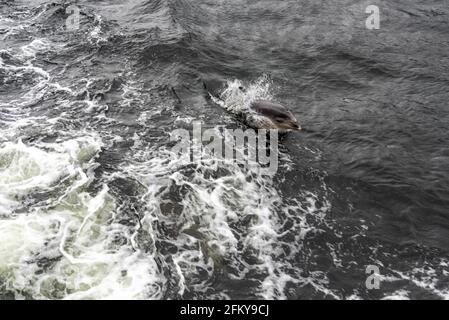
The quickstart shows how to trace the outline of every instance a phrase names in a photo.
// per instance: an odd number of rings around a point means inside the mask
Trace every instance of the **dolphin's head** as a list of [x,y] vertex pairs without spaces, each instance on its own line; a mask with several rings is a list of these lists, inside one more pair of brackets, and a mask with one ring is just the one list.
[[283,130],[301,130],[301,127],[298,122],[296,118],[291,111],[284,107],[280,105],[266,101],[256,101],[251,105],[251,109],[255,111],[259,114],[269,119],[273,127]]
[[285,130],[294,130],[298,131],[302,129],[294,115],[289,112],[288,114],[280,116],[271,117],[270,120],[275,124],[277,128]]

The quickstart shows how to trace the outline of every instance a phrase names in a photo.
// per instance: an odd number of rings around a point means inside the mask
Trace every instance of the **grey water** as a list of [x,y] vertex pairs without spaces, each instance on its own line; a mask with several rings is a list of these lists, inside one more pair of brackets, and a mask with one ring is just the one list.
[[[368,1],[342,0],[257,1],[247,0],[112,0],[96,1],[0,0],[0,299],[448,299],[449,293],[449,2],[445,0],[415,1],[376,1],[380,16],[379,30],[366,28]],[[203,83],[213,83],[218,93],[230,92],[234,103],[263,97],[289,107],[305,130],[286,134],[279,142],[279,168],[273,177],[228,162],[183,164],[170,156],[170,133],[179,128],[190,130],[193,121],[200,121],[205,128],[248,128],[208,95]],[[378,289],[369,286],[372,266],[378,269]],[[237,90],[243,84],[249,91]]]

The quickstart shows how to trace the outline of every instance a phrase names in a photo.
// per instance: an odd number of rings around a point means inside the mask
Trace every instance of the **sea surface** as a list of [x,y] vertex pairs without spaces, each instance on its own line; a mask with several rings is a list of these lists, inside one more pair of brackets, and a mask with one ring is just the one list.
[[[0,299],[449,299],[449,0],[410,1],[298,0],[146,0],[59,1],[37,0],[0,0]],[[204,84],[238,104],[262,98],[284,104],[296,115],[304,131],[288,133],[279,140],[278,171],[270,176],[228,161],[202,161],[186,164],[171,156],[170,133],[177,129],[191,130],[193,121],[200,121],[204,128],[248,128],[210,96]],[[374,3],[380,9],[380,29],[367,29],[365,8]],[[379,275],[369,273],[378,267]],[[74,17],[79,11],[79,25]]]

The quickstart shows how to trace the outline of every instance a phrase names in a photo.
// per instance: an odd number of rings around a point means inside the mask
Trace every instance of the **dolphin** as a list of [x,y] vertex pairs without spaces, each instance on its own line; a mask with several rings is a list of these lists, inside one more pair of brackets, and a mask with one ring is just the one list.
[[[247,125],[256,129],[277,129],[282,132],[286,132],[294,130],[297,131],[302,129],[293,113],[284,106],[274,102],[266,100],[254,100],[250,105],[249,109],[241,115],[243,120]],[[221,100],[220,97],[219,91],[223,89],[223,85],[220,81],[214,80],[210,80],[208,81],[203,81],[203,85],[210,95]],[[238,88],[243,92],[245,92],[245,88],[242,86]]]
[[296,118],[290,110],[279,104],[265,100],[256,100],[250,104],[250,111],[244,115],[245,121],[251,127],[258,129],[278,129],[282,131],[297,130],[302,130]]

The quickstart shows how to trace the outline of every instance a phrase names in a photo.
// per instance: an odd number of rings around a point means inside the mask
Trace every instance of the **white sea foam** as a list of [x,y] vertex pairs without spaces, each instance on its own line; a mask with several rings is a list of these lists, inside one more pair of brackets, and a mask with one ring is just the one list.
[[[2,138],[0,148],[0,289],[12,292],[16,298],[59,299],[132,299],[160,298],[163,293],[164,277],[159,274],[160,270],[155,259],[134,246],[133,239],[137,226],[120,224],[120,209],[106,184],[98,191],[87,191],[94,180],[95,158],[103,146],[100,135],[85,131],[59,133],[60,138],[54,143],[36,142],[30,145],[16,140],[22,129],[38,125],[41,133],[49,131],[64,117],[64,113],[52,119],[29,116],[26,106],[42,99],[50,90],[63,91],[75,96],[78,92],[51,81],[51,75],[42,68],[33,66],[38,53],[52,50],[55,45],[44,39],[37,39],[15,51],[10,51],[18,65],[6,64],[2,59],[0,67],[6,70],[9,77],[23,78],[27,73],[36,80],[26,94],[2,106]],[[88,90],[85,112],[96,112],[102,107],[95,101],[91,101]],[[85,90],[89,89],[91,81],[87,80]],[[68,101],[64,108],[73,108]]]
[[[111,298],[123,299],[132,298],[156,298],[161,297],[164,278],[160,276],[155,260],[132,246],[131,238],[136,228],[118,223],[119,209],[106,184],[100,191],[92,193],[86,190],[93,180],[93,170],[96,166],[95,158],[101,147],[101,142],[93,137],[75,139],[59,143],[35,146],[27,146],[20,142],[16,144],[8,143],[0,149],[1,185],[0,196],[3,213],[21,204],[23,196],[32,197],[35,191],[50,190],[54,196],[51,203],[39,203],[27,209],[26,213],[3,215],[0,220],[0,279],[7,290],[14,292],[17,298],[31,297],[36,298],[94,299]],[[45,272],[41,269],[46,262]]]
[[4,208],[0,208],[0,212],[5,213],[12,209],[11,204],[15,202],[19,203],[13,199],[21,198],[28,195],[33,191],[44,190],[50,187],[61,178],[70,174],[73,169],[69,155],[56,153],[48,153],[37,148],[25,146],[20,140],[18,143],[6,143],[0,150],[0,193],[9,205]]
[[272,88],[272,81],[268,76],[264,75],[246,85],[240,79],[235,79],[227,82],[225,88],[217,98],[212,96],[213,101],[220,105],[227,110],[236,114],[240,114],[247,111],[253,101],[261,99],[264,100],[272,100],[273,98],[271,90]]
[[46,39],[35,39],[30,42],[30,43],[25,45],[21,47],[21,51],[23,52],[22,56],[25,58],[36,58],[36,54],[40,52],[47,51],[52,48],[52,44]]
[[408,298],[409,292],[406,290],[398,290],[393,293],[389,295],[382,298],[382,300],[410,300],[409,296]]
[[[204,292],[208,289],[208,282],[195,282],[199,269],[211,275],[214,271],[218,272],[225,264],[230,271],[229,278],[242,279],[250,272],[255,272],[265,279],[254,289],[259,297],[286,299],[285,287],[289,284],[305,284],[306,280],[301,277],[301,271],[294,267],[289,260],[280,258],[284,254],[283,245],[290,246],[292,256],[300,249],[297,244],[285,243],[278,239],[286,232],[281,230],[285,221],[280,215],[294,219],[294,228],[301,229],[297,236],[298,244],[312,227],[308,225],[305,219],[306,214],[320,215],[327,210],[329,206],[318,209],[315,204],[316,198],[312,193],[305,194],[308,203],[303,206],[297,204],[285,205],[271,178],[260,175],[254,167],[242,168],[232,161],[220,160],[216,162],[211,159],[188,165],[166,149],[150,147],[138,143],[138,135],[134,149],[119,172],[113,176],[137,181],[147,188],[140,197],[145,206],[140,226],[157,239],[163,238],[176,246],[179,250],[170,256],[175,271],[178,276],[177,288],[180,296],[187,291]],[[155,228],[155,221],[165,223],[175,229],[176,237],[168,239]],[[307,281],[316,284],[317,290],[327,290],[323,284],[323,275],[316,280],[312,279]],[[180,210],[162,208],[161,204],[179,205]],[[217,162],[221,173],[215,176]],[[244,259],[254,259],[255,263],[247,263]],[[177,199],[178,192],[182,192],[182,199]],[[241,224],[239,230],[234,227]]]
[[99,15],[95,15],[94,21],[94,25],[89,34],[88,39],[91,43],[95,43],[97,45],[103,42],[107,42],[107,37],[101,35],[104,33],[103,28],[104,23],[102,17]]

